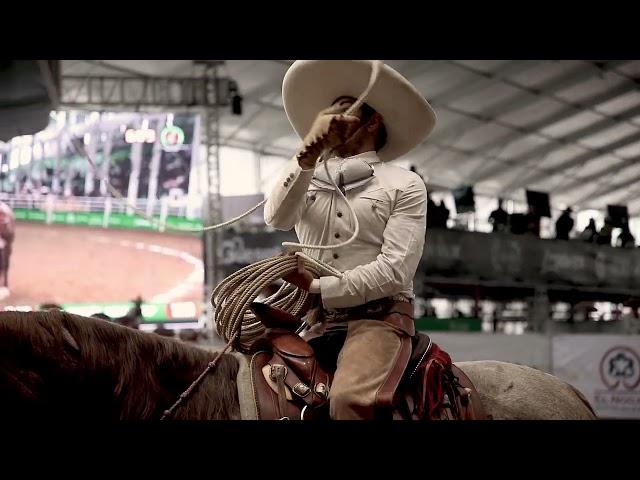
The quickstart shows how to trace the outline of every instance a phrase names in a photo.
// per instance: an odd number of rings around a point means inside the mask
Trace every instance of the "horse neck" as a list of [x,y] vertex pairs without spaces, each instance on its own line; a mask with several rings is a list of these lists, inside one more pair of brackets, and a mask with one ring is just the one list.
[[[0,417],[25,418],[53,418],[73,420],[107,419],[158,419],[194,381],[216,354],[174,340],[116,325],[103,320],[82,317],[57,310],[44,312],[3,312],[0,317]],[[175,412],[174,419],[233,419],[239,417],[236,378],[239,363],[232,355],[225,355],[213,370]]]
[[[81,317],[57,310],[45,313],[51,330],[66,330],[75,343],[75,351],[57,366],[57,372],[46,377],[59,400],[57,404],[65,407],[65,416],[74,416],[128,420],[159,419],[164,411],[170,407],[198,376],[217,354],[175,340],[113,324],[103,320]],[[218,367],[212,371],[175,412],[175,419],[235,419],[239,412],[236,379],[238,363],[234,356],[226,355],[220,359]],[[61,344],[65,336],[59,332],[54,332]]]
[[[113,413],[121,419],[159,419],[164,411],[169,408],[204,370],[217,354],[184,344],[177,340],[164,338],[154,334],[127,329],[125,333],[137,337],[138,342],[130,342],[124,352],[121,348],[116,358],[129,360],[109,365],[117,369],[113,373]],[[237,360],[232,355],[224,355],[215,368],[208,373],[188,398],[184,399],[174,412],[173,419],[182,420],[227,420],[239,417],[236,377],[238,366]]]

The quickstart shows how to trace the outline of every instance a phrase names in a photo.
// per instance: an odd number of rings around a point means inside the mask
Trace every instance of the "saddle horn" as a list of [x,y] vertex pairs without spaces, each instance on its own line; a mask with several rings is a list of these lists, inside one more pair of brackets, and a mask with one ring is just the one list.
[[267,304],[258,302],[252,302],[250,308],[258,320],[259,320],[268,328],[279,328],[291,331],[296,331],[298,327],[300,327],[302,320],[299,318],[279,308],[271,306]]

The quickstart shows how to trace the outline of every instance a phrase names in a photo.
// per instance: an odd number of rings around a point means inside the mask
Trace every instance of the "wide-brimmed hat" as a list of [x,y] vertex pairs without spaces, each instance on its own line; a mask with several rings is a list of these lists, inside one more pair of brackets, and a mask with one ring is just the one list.
[[[284,108],[290,122],[300,139],[305,137],[319,112],[329,107],[334,100],[341,96],[350,96],[357,98],[368,86],[373,62],[366,60],[299,60],[293,63],[285,75],[282,88]],[[424,140],[434,128],[436,119],[435,113],[423,95],[403,76],[387,65],[382,65],[376,83],[364,101],[382,115],[387,132],[387,144],[377,153],[381,160],[386,161],[395,159],[409,152]]]

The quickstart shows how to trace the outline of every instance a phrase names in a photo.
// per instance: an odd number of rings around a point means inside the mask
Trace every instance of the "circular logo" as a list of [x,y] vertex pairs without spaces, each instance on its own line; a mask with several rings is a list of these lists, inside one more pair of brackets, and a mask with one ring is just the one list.
[[631,390],[637,387],[640,382],[640,358],[636,352],[629,347],[621,346],[616,346],[607,351],[602,358],[600,365],[600,375],[603,382],[610,390],[618,388],[623,388]]
[[183,144],[185,136],[183,131],[180,127],[174,126],[167,126],[161,131],[160,141],[166,151],[176,151],[180,149]]

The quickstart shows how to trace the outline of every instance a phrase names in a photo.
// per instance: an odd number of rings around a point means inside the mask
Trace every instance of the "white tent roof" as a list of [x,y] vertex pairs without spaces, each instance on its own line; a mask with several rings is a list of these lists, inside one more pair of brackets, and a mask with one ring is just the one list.
[[[450,188],[470,184],[475,185],[476,193],[524,199],[524,187],[549,192],[553,202],[585,208],[601,208],[610,203],[628,204],[632,215],[640,212],[640,61],[541,61],[475,60],[427,61],[386,61],[415,84],[431,103],[438,115],[438,123],[431,137],[403,160],[416,166],[432,186]],[[281,84],[290,60],[230,60],[220,67],[220,74],[236,80],[244,100],[242,116],[233,116],[228,110],[222,111],[221,138],[228,144],[284,156],[291,155],[299,143],[282,110]],[[120,60],[98,61],[75,60],[62,62],[63,88],[65,76],[106,76],[197,77],[203,73],[191,60]]]

